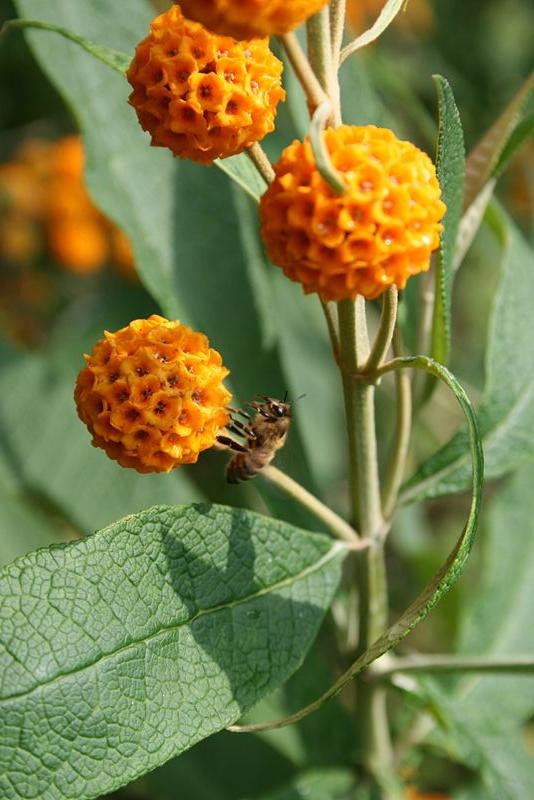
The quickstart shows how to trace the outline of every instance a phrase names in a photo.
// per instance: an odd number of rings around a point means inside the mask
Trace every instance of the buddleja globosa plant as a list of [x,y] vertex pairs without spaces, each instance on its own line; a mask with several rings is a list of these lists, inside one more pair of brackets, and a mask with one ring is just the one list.
[[[77,378],[74,402],[98,449],[91,469],[102,476],[100,497],[120,491],[122,473],[172,473],[181,479],[165,495],[189,493],[193,503],[154,506],[168,477],[141,475],[146,510],[137,511],[141,496],[125,490],[118,521],[79,541],[32,552],[5,566],[1,574],[1,798],[96,798],[145,775],[130,795],[145,798],[413,798],[526,798],[534,785],[523,759],[519,725],[534,711],[533,699],[522,696],[517,713],[501,712],[508,726],[500,738],[515,752],[509,779],[503,752],[488,754],[488,728],[461,715],[464,708],[498,705],[501,685],[512,697],[508,675],[477,684],[480,672],[528,672],[534,662],[514,644],[509,653],[491,649],[491,625],[479,609],[479,648],[445,655],[413,653],[403,641],[456,582],[470,553],[480,511],[484,443],[489,477],[500,477],[532,458],[531,291],[527,246],[490,198],[497,177],[532,125],[520,114],[533,81],[527,82],[466,162],[460,118],[449,82],[434,75],[440,112],[436,160],[371,117],[347,126],[339,83],[340,65],[380,36],[401,9],[402,0],[386,1],[373,27],[354,40],[345,29],[345,0],[220,0],[161,4],[160,15],[144,0],[124,4],[91,0],[17,0],[18,10],[34,51],[80,119],[88,156],[90,187],[106,213],[122,226],[133,243],[140,277],[164,314],[135,320],[99,337]],[[511,261],[494,308],[480,427],[467,394],[450,371],[452,280],[487,211]],[[387,538],[401,506],[466,490],[471,491],[465,522],[449,555],[425,588],[408,587],[412,600],[404,611],[388,611]],[[190,747],[226,728],[215,740],[238,755],[229,769],[246,773],[251,740],[265,753],[246,788],[208,790],[179,769]],[[406,481],[413,415],[432,420],[432,400],[440,383],[455,398],[466,424]],[[325,617],[329,667],[313,677],[301,669]],[[375,424],[376,395],[391,398],[389,433]],[[347,457],[331,433],[344,401]],[[276,128],[274,165],[259,142]],[[240,489],[224,487],[224,458],[229,480],[256,479]],[[322,501],[335,481],[349,499]],[[289,726],[301,742],[281,734],[260,733]],[[456,682],[439,682],[433,672],[453,671]],[[178,755],[173,772],[150,772]],[[268,776],[277,758],[285,765],[276,779]],[[502,536],[511,539],[523,523],[519,518]],[[280,452],[288,471],[270,463]],[[284,684],[292,689],[261,703]],[[320,349],[324,331],[330,338],[330,350]],[[199,775],[213,765],[207,751]]]

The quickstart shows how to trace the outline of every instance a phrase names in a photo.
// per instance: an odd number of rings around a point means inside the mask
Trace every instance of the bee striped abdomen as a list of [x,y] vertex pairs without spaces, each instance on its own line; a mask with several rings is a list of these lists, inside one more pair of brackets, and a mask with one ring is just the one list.
[[239,453],[235,454],[226,467],[226,474],[227,482],[231,484],[236,484],[247,480],[254,477],[266,466],[274,459],[275,451],[271,448],[252,450],[246,453]]

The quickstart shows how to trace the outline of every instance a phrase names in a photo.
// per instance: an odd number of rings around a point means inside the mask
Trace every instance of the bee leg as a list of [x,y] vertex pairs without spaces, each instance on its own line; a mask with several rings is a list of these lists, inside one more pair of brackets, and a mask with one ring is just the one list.
[[239,435],[244,435],[248,436],[252,438],[256,438],[256,435],[253,430],[249,426],[245,425],[238,420],[232,419],[232,425],[227,425],[227,429]]
[[216,438],[219,443],[238,453],[244,453],[248,452],[247,448],[235,441],[228,437],[219,434]]
[[227,406],[228,410],[232,413],[234,413],[239,415],[246,419],[250,420],[251,419],[250,415],[246,412],[240,409],[234,408],[236,407]]

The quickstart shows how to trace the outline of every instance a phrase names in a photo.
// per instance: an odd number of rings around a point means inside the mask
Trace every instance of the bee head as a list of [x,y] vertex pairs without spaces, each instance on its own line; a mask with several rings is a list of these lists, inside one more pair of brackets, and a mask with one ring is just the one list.
[[266,396],[262,396],[263,402],[259,402],[251,403],[251,406],[261,414],[266,420],[273,422],[286,418],[291,418],[292,414],[292,403],[289,401],[281,401],[271,397]]

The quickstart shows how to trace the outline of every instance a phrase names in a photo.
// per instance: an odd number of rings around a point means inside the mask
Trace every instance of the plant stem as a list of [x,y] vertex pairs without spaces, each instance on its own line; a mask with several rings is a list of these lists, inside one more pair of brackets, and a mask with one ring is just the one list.
[[272,164],[258,141],[247,148],[246,153],[268,185],[275,179],[275,173]]
[[[396,414],[396,428],[382,495],[382,505],[383,515],[386,521],[390,520],[396,507],[399,491],[403,477],[410,443],[412,420],[412,407],[411,380],[407,371],[397,370],[395,374]],[[402,355],[402,349],[400,333],[397,327],[393,340],[393,349],[395,357]]]
[[533,674],[534,670],[534,656],[526,656],[491,657],[483,656],[441,655],[436,654],[389,658],[383,666],[376,664],[371,671],[374,680],[381,680],[385,677],[396,673],[419,672],[508,672]]
[[307,98],[307,102],[310,115],[312,117],[316,109],[326,100],[328,100],[328,96],[314,72],[306,55],[302,49],[297,37],[294,33],[289,33],[279,37],[289,60],[302,86]]
[[[359,555],[356,566],[359,598],[359,638],[356,656],[363,654],[385,629],[387,621],[387,588],[383,544],[381,535],[382,523],[374,410],[374,384],[362,378],[369,356],[369,346],[365,314],[365,300],[358,296],[355,302],[344,300],[338,306],[342,374],[349,444],[350,482],[353,516],[362,537],[371,541],[369,549]],[[378,764],[387,768],[392,761],[384,693],[379,691],[363,677],[357,680],[357,712],[362,766],[371,778],[376,773]]]
[[307,34],[308,60],[311,66],[332,106],[334,125],[341,125],[340,98],[339,82],[337,78],[337,73],[334,69],[334,63],[332,51],[329,11],[327,5],[323,9],[309,19],[306,26]]
[[339,68],[340,56],[343,39],[346,11],[346,0],[331,0],[329,9],[330,17],[330,22],[331,44],[333,63],[333,68],[336,73]]
[[326,525],[329,530],[338,538],[351,544],[354,549],[362,549],[368,546],[368,543],[361,540],[357,533],[350,525],[303,487],[279,469],[273,466],[268,466],[263,469],[260,474],[272,483],[277,486],[311,512]]
[[396,324],[398,305],[398,291],[396,286],[392,285],[383,296],[381,316],[377,335],[365,367],[365,372],[371,372],[379,366],[386,357],[391,344]]

